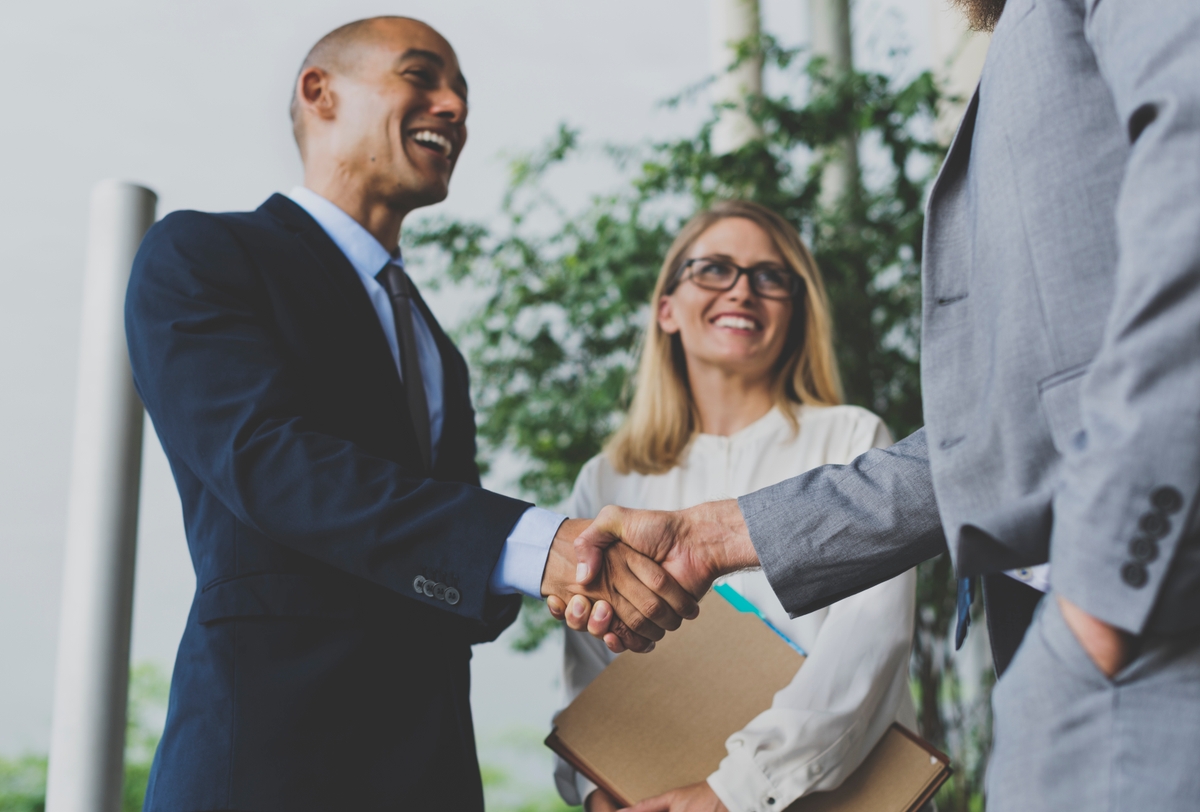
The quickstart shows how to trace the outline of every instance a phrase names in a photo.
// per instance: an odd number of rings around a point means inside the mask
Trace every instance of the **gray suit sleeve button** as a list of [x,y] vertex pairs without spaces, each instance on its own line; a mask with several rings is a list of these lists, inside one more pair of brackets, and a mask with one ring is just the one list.
[[1139,519],[1138,528],[1144,533],[1153,538],[1160,538],[1166,535],[1170,529],[1170,522],[1162,513],[1155,511],[1145,512]]
[[1127,585],[1135,589],[1141,588],[1148,581],[1148,576],[1145,567],[1141,564],[1134,562],[1128,562],[1121,568],[1121,578]]
[[445,601],[446,589],[445,584],[439,583],[434,586],[434,598],[440,601]]
[[423,593],[423,589],[426,579],[422,576],[418,575],[413,582],[413,586],[414,590],[418,593]]
[[1144,537],[1136,537],[1129,544],[1129,551],[1131,556],[1135,561],[1143,564],[1153,562],[1158,556],[1159,551],[1156,541],[1150,538]]
[[434,593],[436,582],[430,580],[426,580],[423,585],[423,593],[428,597],[434,597]]
[[1168,486],[1164,486],[1156,489],[1151,493],[1150,498],[1151,504],[1156,508],[1166,513],[1174,513],[1181,509],[1183,502],[1182,496],[1176,488]]
[[460,602],[460,594],[458,590],[452,587],[448,587],[445,592],[445,602],[449,605],[453,606]]

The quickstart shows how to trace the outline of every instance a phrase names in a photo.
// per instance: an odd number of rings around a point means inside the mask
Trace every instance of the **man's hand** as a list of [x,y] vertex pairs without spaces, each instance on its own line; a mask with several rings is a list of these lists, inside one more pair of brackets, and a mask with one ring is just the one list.
[[630,808],[627,812],[728,812],[727,808],[716,795],[706,781],[701,781],[643,801]]
[[1061,595],[1057,595],[1058,604],[1065,622],[1095,665],[1107,678],[1112,678],[1132,659],[1134,638],[1130,633],[1109,624],[1089,614]]
[[[567,621],[574,628],[580,628],[593,600],[604,608],[598,613],[606,620],[605,630],[625,648],[643,652],[653,649],[653,642],[662,638],[666,631],[677,629],[685,617],[694,617],[698,610],[695,599],[651,559],[625,546],[618,546],[605,554],[596,577],[586,584],[576,582],[577,564],[573,543],[578,534],[592,524],[589,520],[567,520],[560,527],[552,544],[543,577],[541,590],[553,614],[559,618],[568,601],[578,614],[567,613]],[[610,614],[615,608],[616,618]]]
[[[666,572],[697,599],[707,592],[713,580],[720,575],[756,565],[758,561],[746,525],[735,500],[707,503],[676,512],[633,510],[610,506],[604,508],[592,524],[575,538],[575,548],[578,559],[578,580],[581,585],[589,585],[600,571],[605,555],[612,555],[627,545],[659,563]],[[611,650],[622,650],[619,639],[605,633],[609,608],[597,604],[586,627],[594,635],[603,637]],[[570,628],[583,629],[585,611],[573,615],[574,606],[567,608],[566,619]],[[620,606],[613,606],[616,618],[626,619]]]

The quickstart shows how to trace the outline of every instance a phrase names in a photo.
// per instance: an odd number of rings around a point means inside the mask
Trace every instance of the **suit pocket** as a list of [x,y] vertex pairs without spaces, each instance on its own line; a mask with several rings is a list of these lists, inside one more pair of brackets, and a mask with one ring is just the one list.
[[195,599],[198,621],[205,625],[221,621],[254,617],[333,619],[351,619],[357,614],[355,603],[351,598],[326,584],[322,584],[310,576],[292,573],[257,573],[207,585]]
[[1046,378],[1038,383],[1039,397],[1042,409],[1054,447],[1062,455],[1075,446],[1081,436],[1082,427],[1080,401],[1082,382],[1091,362],[1069,368]]

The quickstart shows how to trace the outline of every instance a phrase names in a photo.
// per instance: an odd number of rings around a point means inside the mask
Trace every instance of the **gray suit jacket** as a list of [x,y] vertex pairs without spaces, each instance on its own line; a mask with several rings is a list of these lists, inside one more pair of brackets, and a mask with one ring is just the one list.
[[926,427],[887,450],[872,451],[848,466],[826,467],[739,500],[765,571],[788,610],[800,615],[894,575],[948,547],[962,576],[1051,561],[1053,587],[1089,612],[1126,630],[1172,632],[1200,625],[1200,544],[1192,519],[1200,482],[1200,2],[1196,0],[1010,0],[994,33],[980,83],[929,198],[926,223],[922,352]]

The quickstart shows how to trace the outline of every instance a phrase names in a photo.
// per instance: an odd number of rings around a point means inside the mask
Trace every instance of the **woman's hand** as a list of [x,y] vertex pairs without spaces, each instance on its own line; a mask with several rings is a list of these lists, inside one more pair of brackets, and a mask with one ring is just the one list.
[[629,812],[728,812],[727,807],[720,801],[706,781],[701,782],[667,792],[655,798],[645,800],[630,808]]
[[608,793],[601,789],[596,789],[587,796],[584,803],[585,812],[616,812],[620,809],[620,805]]

